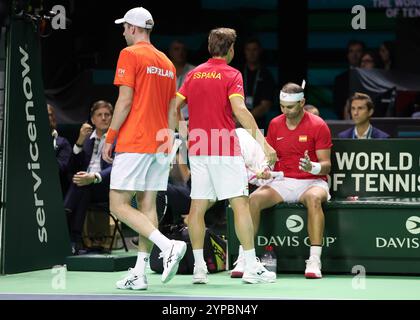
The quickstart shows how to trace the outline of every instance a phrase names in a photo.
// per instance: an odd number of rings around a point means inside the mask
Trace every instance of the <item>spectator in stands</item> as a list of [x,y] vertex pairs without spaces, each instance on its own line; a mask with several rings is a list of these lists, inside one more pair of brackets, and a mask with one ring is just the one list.
[[[186,45],[180,40],[174,40],[170,45],[168,55],[170,59],[174,65],[176,69],[176,89],[179,90],[183,83],[188,72],[195,68],[195,66],[187,62],[187,55],[188,53]],[[188,113],[188,107],[186,104],[181,110],[182,115],[184,120],[188,120],[189,116]]]
[[79,136],[73,148],[72,156],[70,161],[73,174],[71,186],[65,197],[64,206],[67,212],[68,225],[70,232],[73,254],[79,254],[83,253],[82,232],[87,210],[90,203],[95,202],[107,202],[109,192],[110,176],[112,165],[104,161],[101,156],[105,140],[105,135],[110,125],[113,112],[113,106],[107,101],[101,100],[94,103],[90,111],[92,126],[86,122],[81,126]]
[[59,169],[60,183],[63,196],[65,195],[69,186],[68,172],[68,168],[71,155],[71,146],[69,142],[66,138],[59,136],[57,129],[57,124],[55,116],[55,112],[53,106],[47,104],[47,108],[49,119],[49,123],[52,131],[51,132],[53,139],[53,145]]
[[[169,176],[168,186],[166,191],[159,191],[157,195],[157,205],[158,214],[164,213],[163,218],[159,216],[159,224],[172,224],[183,223],[185,216],[189,213],[191,201],[190,195],[191,191],[191,173],[187,163],[186,152],[178,152],[176,161],[172,166]],[[182,145],[182,150],[184,150],[185,145]]]
[[313,114],[317,116],[320,116],[320,113],[318,108],[313,105],[309,104],[307,104],[304,106],[304,110]]
[[351,117],[355,125],[355,126],[339,133],[338,136],[340,138],[363,139],[382,139],[389,138],[389,134],[386,133],[374,127],[370,123],[370,119],[374,112],[374,105],[370,97],[366,94],[356,92],[350,99],[351,113]]
[[263,51],[260,41],[256,38],[249,38],[245,43],[244,47],[245,65],[243,69],[243,77],[245,97],[245,102],[247,107],[255,119],[259,128],[262,129],[267,130],[268,119],[266,119],[270,110],[273,107],[275,84],[274,80],[270,72],[263,64],[261,60],[261,56]]
[[395,47],[394,42],[390,41],[384,41],[381,45],[379,49],[379,55],[381,60],[382,66],[385,70],[390,70],[394,68],[395,66]]
[[335,111],[339,119],[343,119],[344,114],[343,113],[346,101],[351,94],[350,93],[349,82],[350,70],[354,68],[359,67],[361,58],[365,49],[365,45],[362,41],[352,40],[348,42],[347,51],[347,55],[348,67],[346,71],[340,74],[335,78],[333,92],[333,102]]
[[[329,173],[331,165],[330,156],[332,144],[330,131],[327,125],[321,118],[304,111],[303,107],[305,102],[303,88],[295,83],[289,83],[282,87],[280,95],[280,104],[283,114],[273,119],[270,123],[267,136],[267,140],[277,152],[277,161],[274,168],[274,172],[283,172],[283,174],[262,186],[250,195],[250,206],[254,228],[254,234],[258,232],[261,211],[282,202],[301,202],[308,208],[308,231],[310,242],[310,256],[306,261],[305,278],[321,278],[321,258],[324,224],[324,216],[321,204],[330,198],[326,174]],[[241,277],[246,264],[243,255],[240,249],[236,267],[232,270],[231,277]]]
[[379,64],[378,58],[375,52],[371,51],[366,51],[362,56],[360,62],[360,68],[365,69],[371,69],[378,68]]
[[414,108],[414,111],[412,115],[411,114],[411,118],[420,118],[420,104],[415,104],[413,108]]

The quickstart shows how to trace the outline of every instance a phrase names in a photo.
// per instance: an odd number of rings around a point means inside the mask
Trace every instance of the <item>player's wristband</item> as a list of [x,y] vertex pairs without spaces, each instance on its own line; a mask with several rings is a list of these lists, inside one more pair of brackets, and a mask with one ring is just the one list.
[[320,173],[321,169],[321,164],[317,162],[311,162],[312,166],[312,168],[310,172],[310,173],[314,175],[318,175]]
[[116,138],[118,133],[117,132],[117,131],[111,128],[109,128],[107,133],[106,136],[106,141],[105,139],[106,143],[108,143],[113,144]]

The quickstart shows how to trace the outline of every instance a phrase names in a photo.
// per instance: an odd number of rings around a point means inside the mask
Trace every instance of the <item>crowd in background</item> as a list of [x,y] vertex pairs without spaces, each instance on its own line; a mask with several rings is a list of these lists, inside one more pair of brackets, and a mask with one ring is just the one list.
[[[95,102],[90,109],[90,122],[81,124],[78,137],[72,146],[66,138],[59,136],[53,107],[48,104],[48,110],[53,140],[53,144],[60,170],[60,178],[72,247],[74,255],[85,252],[83,242],[83,227],[87,210],[92,203],[107,202],[111,166],[101,159],[104,136],[112,120],[113,107],[110,102],[101,100]],[[349,89],[349,70],[358,67],[367,69],[379,67],[389,70],[394,67],[392,43],[386,42],[380,47],[378,55],[372,51],[367,51],[363,43],[359,41],[351,41],[348,46],[347,58],[349,69],[335,78],[334,97],[337,113],[346,119],[352,119],[354,126],[338,134],[339,138],[367,139],[372,138],[389,138],[388,134],[372,126],[369,119],[374,115],[375,106],[369,95],[362,93],[351,93]],[[245,63],[242,67],[246,105],[262,130],[267,131],[272,109],[278,102],[278,94],[277,85],[269,70],[265,67],[262,60],[263,48],[257,38],[249,38],[245,43],[242,53]],[[188,161],[179,161],[172,167],[167,192],[159,192],[157,199],[161,223],[185,223],[191,201],[190,197],[191,183]],[[170,44],[168,55],[176,68],[177,82],[177,89],[181,88],[186,75],[196,67],[188,62],[188,51],[186,46],[181,40],[175,40]],[[224,222],[225,201],[212,207],[213,214],[207,224],[220,224]],[[308,112],[322,117],[318,107],[307,103],[304,108]],[[188,122],[188,105],[181,109],[182,118]]]

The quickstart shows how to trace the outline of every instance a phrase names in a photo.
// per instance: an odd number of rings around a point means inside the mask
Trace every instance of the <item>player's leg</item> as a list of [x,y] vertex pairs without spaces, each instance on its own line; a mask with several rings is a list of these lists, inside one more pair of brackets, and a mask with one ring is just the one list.
[[308,218],[307,229],[311,245],[309,258],[306,262],[305,276],[308,278],[322,278],[321,267],[321,258],[324,229],[324,215],[322,207],[322,203],[328,200],[328,193],[323,187],[313,186],[307,189],[300,197],[299,201],[305,205],[307,209]]
[[[177,271],[179,263],[186,251],[186,243],[181,241],[173,241],[164,236],[156,227],[156,218],[149,219],[149,215],[156,215],[155,204],[146,203],[143,207],[148,211],[147,215],[143,212],[130,206],[133,192],[128,190],[135,190],[141,192],[150,189],[146,182],[155,180],[149,178],[149,172],[153,166],[155,161],[155,155],[143,154],[129,154],[125,153],[116,155],[114,161],[111,176],[110,207],[111,211],[124,223],[144,237],[156,244],[161,250],[163,254],[164,271],[162,275],[162,281],[165,282],[169,281]],[[155,192],[151,192],[146,199],[150,202],[156,197]],[[140,241],[146,246],[141,249],[147,251],[150,246],[147,241]],[[165,176],[166,182],[168,177]],[[128,286],[130,285],[128,280]]]
[[250,195],[250,210],[254,228],[254,237],[257,233],[259,228],[261,215],[261,211],[284,201],[281,195],[274,189],[270,185],[266,185],[261,187],[255,191]]
[[245,262],[245,266],[242,278],[245,283],[264,283],[275,282],[276,274],[273,272],[268,271],[256,257],[254,242],[254,233],[249,205],[249,199],[245,196],[241,196],[229,199],[230,204],[234,213],[235,229],[237,236],[243,248],[243,254]]
[[[130,191],[114,190],[110,190],[110,210],[118,219],[129,226],[141,235],[139,239],[139,250],[136,264],[134,268],[130,268],[127,275],[122,279],[116,282],[116,287],[120,289],[125,289],[144,290],[148,288],[148,285],[144,270],[147,262],[143,260],[149,258],[144,239],[152,233],[156,229],[144,213],[131,207],[131,200],[134,193]],[[169,247],[169,239],[167,244]]]
[[[282,197],[277,190],[280,186],[275,185],[275,189],[268,185],[266,185],[261,187],[256,190],[250,195],[249,204],[253,227],[254,237],[257,233],[259,228],[260,223],[261,211],[265,209],[273,206],[276,204],[284,201]],[[234,263],[234,268],[231,272],[231,278],[242,278],[245,268],[245,258],[243,253],[243,249],[242,244],[239,248],[239,254],[237,259]]]
[[274,282],[276,278],[276,274],[265,269],[265,267],[257,260],[255,251],[254,240],[254,233],[251,215],[249,206],[248,189],[248,180],[244,161],[242,157],[220,157],[221,165],[214,165],[210,167],[211,176],[218,200],[228,199],[233,210],[235,227],[236,234],[244,249],[243,253],[245,258],[246,265],[243,280],[248,283],[257,283]]
[[191,204],[190,210],[188,216],[188,229],[193,251],[194,260],[194,264],[193,277],[192,282],[195,284],[204,284],[208,282],[207,272],[208,273],[206,262],[204,258],[204,249],[205,229],[206,229],[204,217],[209,204],[209,199],[192,199]]
[[204,215],[210,204],[210,201],[214,201],[216,197],[213,187],[208,168],[209,157],[203,156],[190,156],[191,178],[191,205],[188,217],[188,230],[193,250],[194,262],[194,269],[192,282],[195,284],[203,284],[208,282],[208,272],[204,256],[205,222]]

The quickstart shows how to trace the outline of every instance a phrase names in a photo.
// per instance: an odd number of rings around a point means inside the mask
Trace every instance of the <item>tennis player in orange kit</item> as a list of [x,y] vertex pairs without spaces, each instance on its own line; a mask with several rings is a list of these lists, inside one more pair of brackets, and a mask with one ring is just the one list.
[[[161,282],[167,282],[176,274],[180,261],[186,252],[186,242],[167,239],[157,228],[156,197],[157,191],[166,190],[168,180],[170,165],[163,154],[158,151],[165,142],[157,140],[157,135],[170,127],[174,130],[176,119],[175,99],[176,89],[175,68],[168,58],[150,43],[150,34],[154,24],[152,16],[149,11],[141,7],[137,7],[128,11],[122,19],[118,19],[114,23],[124,25],[124,36],[128,46],[120,52],[114,83],[120,88],[113,118],[107,135],[103,153],[104,160],[113,163],[110,186],[110,210],[123,222],[139,233],[139,251],[135,267],[129,269],[128,275],[116,283],[118,289],[146,290],[148,286],[145,271],[153,244],[157,245],[162,251],[164,269]],[[135,193],[139,209],[134,209],[130,204]],[[115,159],[112,159],[112,147],[116,140]]]

